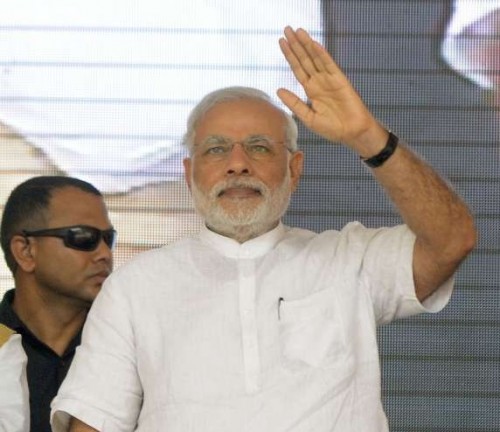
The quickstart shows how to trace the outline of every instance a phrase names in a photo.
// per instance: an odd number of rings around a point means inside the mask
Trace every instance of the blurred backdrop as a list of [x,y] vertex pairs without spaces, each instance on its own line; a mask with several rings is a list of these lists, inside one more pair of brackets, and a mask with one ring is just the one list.
[[[228,0],[132,0],[112,1],[19,0],[3,3],[0,18],[0,207],[14,186],[35,174],[70,174],[91,181],[105,193],[112,221],[120,233],[115,258],[118,266],[137,252],[159,246],[196,231],[200,225],[182,177],[180,140],[188,111],[204,93],[225,85],[252,85],[273,94],[281,86],[299,91],[279,51],[277,40],[286,24],[304,27],[328,48],[377,117],[440,171],[471,206],[480,232],[478,247],[460,269],[451,303],[441,314],[403,320],[379,329],[383,376],[383,396],[392,432],[498,432],[500,425],[500,107],[499,86],[500,2],[495,0],[259,0],[236,2]],[[357,157],[340,146],[329,144],[300,127],[301,145],[306,155],[305,174],[285,222],[314,230],[339,228],[354,218],[369,226],[392,225],[401,222],[391,205]],[[0,293],[13,286],[4,261],[0,265]]]

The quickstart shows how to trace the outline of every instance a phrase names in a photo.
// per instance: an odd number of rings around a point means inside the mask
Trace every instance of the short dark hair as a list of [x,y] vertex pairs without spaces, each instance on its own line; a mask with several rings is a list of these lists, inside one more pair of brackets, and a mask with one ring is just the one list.
[[1,223],[0,234],[1,245],[7,265],[14,276],[17,267],[17,263],[11,252],[10,243],[13,236],[20,233],[24,229],[29,230],[33,230],[45,228],[47,213],[53,193],[56,190],[68,187],[74,187],[93,195],[102,196],[101,192],[91,184],[87,182],[73,177],[63,176],[38,176],[29,179],[20,184],[12,191],[5,204]]

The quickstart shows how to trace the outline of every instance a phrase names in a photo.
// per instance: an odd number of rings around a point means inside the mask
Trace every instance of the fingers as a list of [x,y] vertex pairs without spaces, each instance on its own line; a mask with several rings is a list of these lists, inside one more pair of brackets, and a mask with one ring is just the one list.
[[321,65],[316,65],[314,61],[315,55],[312,40],[307,33],[303,30],[302,40],[299,40],[299,34],[290,27],[288,26],[284,29],[285,37],[279,40],[280,47],[294,74],[298,81],[300,82],[303,86],[310,77],[322,69]]
[[285,37],[280,39],[279,43],[282,51],[291,67],[294,74],[298,81],[302,84],[309,78],[318,73],[325,72],[333,74],[340,72],[340,70],[324,47],[312,38],[305,30],[301,29],[294,30],[288,26],[284,29]]
[[327,51],[322,45],[315,41],[313,41],[315,48],[317,56],[317,60],[315,61],[321,62],[325,71],[331,74],[342,73],[341,69],[335,62]]
[[285,29],[285,35],[295,41],[291,45],[292,49],[296,51],[296,54],[300,60],[304,62],[304,67],[311,75],[316,72],[322,72],[326,69],[323,60],[317,50],[318,43],[312,39],[310,35],[304,30],[299,28],[295,32],[289,27]]
[[280,38],[279,43],[281,50],[290,66],[293,73],[295,77],[300,84],[304,85],[309,77],[309,75],[303,68],[300,61],[295,54],[291,48],[289,43],[285,38]]

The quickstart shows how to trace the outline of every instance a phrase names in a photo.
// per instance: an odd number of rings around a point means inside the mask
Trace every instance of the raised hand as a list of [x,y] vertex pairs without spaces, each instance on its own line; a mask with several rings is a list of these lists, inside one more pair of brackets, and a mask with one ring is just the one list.
[[385,132],[369,111],[349,81],[326,50],[303,29],[294,30],[290,27],[285,27],[285,37],[279,40],[280,47],[296,78],[303,88],[309,100],[309,105],[287,89],[280,88],[277,93],[282,102],[311,130],[332,141],[342,142],[348,146],[362,153],[363,145],[374,136],[372,131],[376,130],[379,136]]

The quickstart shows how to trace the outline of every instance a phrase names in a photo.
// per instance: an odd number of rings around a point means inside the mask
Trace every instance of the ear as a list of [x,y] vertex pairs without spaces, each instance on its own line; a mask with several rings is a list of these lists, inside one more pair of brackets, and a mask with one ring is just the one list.
[[190,190],[191,188],[191,178],[192,162],[191,158],[185,158],[183,159],[184,171],[184,178]]
[[303,169],[303,161],[304,157],[303,152],[299,150],[291,154],[289,162],[289,166],[291,178],[291,192],[295,191],[298,185]]
[[18,265],[23,271],[28,273],[33,271],[35,267],[35,261],[34,257],[36,248],[35,248],[33,243],[29,241],[29,239],[21,235],[14,235],[10,242],[10,246],[11,252]]

